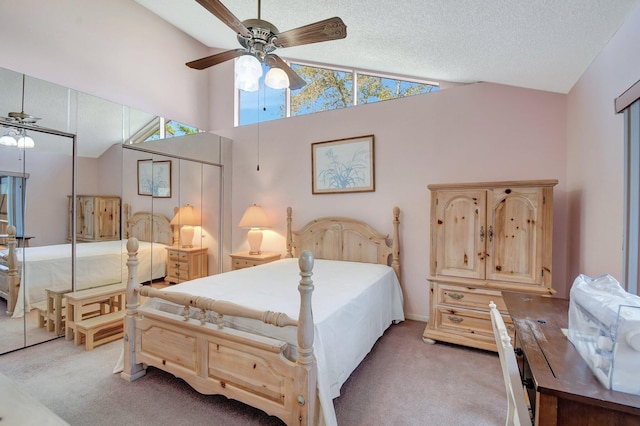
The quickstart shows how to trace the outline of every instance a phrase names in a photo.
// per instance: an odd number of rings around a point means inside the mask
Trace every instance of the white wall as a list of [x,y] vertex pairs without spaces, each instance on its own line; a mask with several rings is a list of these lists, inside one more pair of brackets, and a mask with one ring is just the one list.
[[[381,229],[389,229],[392,205],[402,207],[404,273],[408,295],[407,311],[418,316],[426,315],[428,212],[427,184],[436,182],[546,178],[559,178],[556,190],[553,281],[563,297],[577,271],[594,275],[608,271],[620,277],[622,198],[622,117],[613,115],[613,99],[640,77],[640,57],[622,57],[635,52],[640,40],[640,11],[638,7],[567,97],[560,95],[488,84],[449,89],[438,93],[297,118],[240,129],[232,128],[233,91],[230,86],[232,67],[225,64],[206,74],[185,68],[185,61],[209,54],[209,50],[129,0],[59,0],[53,3],[34,0],[6,0],[0,3],[2,52],[0,66],[34,76],[146,111],[215,130],[234,140],[233,220],[236,224],[245,207],[252,202],[264,203],[274,221],[274,228],[266,234],[265,249],[283,251],[284,207],[293,205],[295,223],[300,224],[318,214],[360,214]],[[310,146],[312,142],[372,133],[376,136],[377,192],[369,194],[312,196],[310,189]],[[234,249],[244,248],[244,232],[234,232]],[[260,136],[261,172],[255,172],[258,132]],[[214,94],[207,99],[200,95],[209,89]]]
[[206,74],[186,67],[186,62],[209,54],[209,49],[131,0],[60,0],[52,1],[30,0],[3,0],[0,4],[0,40],[2,44],[0,66],[135,108],[145,112],[170,118],[201,128],[208,128],[208,99],[200,95],[207,92],[208,83]]
[[[391,232],[393,205],[401,208],[401,250],[406,312],[416,318],[425,318],[428,314],[429,204],[428,184],[435,183],[534,179],[559,179],[556,191],[553,277],[557,280],[559,293],[564,295],[566,244],[566,187],[565,164],[566,107],[564,95],[492,84],[478,84],[453,88],[438,92],[340,110],[290,118],[241,128],[216,129],[233,140],[233,223],[237,224],[246,207],[253,203],[264,205],[274,227],[264,234],[263,250],[285,252],[285,208],[293,207],[294,228],[299,228],[314,217],[337,215],[362,218],[382,232]],[[375,155],[376,189],[373,193],[316,195],[311,194],[311,143],[368,134],[375,135]],[[233,250],[247,249],[246,231],[234,233]],[[259,141],[260,171],[256,171]]]
[[637,6],[623,26],[614,36],[568,94],[567,103],[567,184],[569,204],[569,247],[568,272],[570,280],[581,273],[593,276],[609,273],[618,279],[622,280],[622,245],[624,196],[623,163],[624,156],[623,115],[614,113],[614,99],[640,79],[640,6]]

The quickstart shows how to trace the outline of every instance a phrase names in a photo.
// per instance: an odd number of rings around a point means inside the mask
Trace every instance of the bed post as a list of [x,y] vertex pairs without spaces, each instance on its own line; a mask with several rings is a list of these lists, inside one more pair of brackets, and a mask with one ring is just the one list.
[[287,222],[286,239],[287,237],[286,246],[286,253],[285,258],[291,258],[293,257],[292,250],[292,231],[291,227],[292,217],[292,209],[291,207],[287,207]]
[[124,320],[124,366],[121,377],[129,381],[133,381],[143,376],[146,372],[142,364],[135,364],[135,357],[136,340],[135,335],[135,317],[139,302],[137,270],[138,263],[137,254],[140,242],[134,237],[128,239],[127,244],[128,258],[127,262],[128,272],[128,277],[126,297],[126,305],[127,311]]
[[400,267],[400,250],[399,231],[399,227],[400,219],[399,221],[400,209],[396,205],[393,209],[394,220],[393,221],[393,229],[392,252],[392,259],[391,266],[396,273],[399,282],[401,282]]
[[314,260],[311,251],[305,250],[299,256],[299,263],[301,279],[298,288],[301,299],[297,333],[298,345],[298,357],[297,361],[298,369],[303,370],[298,376],[307,380],[297,380],[298,392],[297,400],[298,412],[297,424],[304,425],[315,425],[318,419],[316,402],[317,398],[316,392],[317,386],[317,368],[313,350],[314,332],[314,326],[312,310],[311,297],[314,287],[311,279]]
[[20,277],[18,273],[18,262],[16,252],[17,241],[16,240],[16,235],[17,229],[13,226],[7,226],[7,232],[8,236],[7,241],[8,252],[6,256],[7,266],[7,280],[8,292],[7,309],[6,314],[12,317],[17,301],[20,283]]

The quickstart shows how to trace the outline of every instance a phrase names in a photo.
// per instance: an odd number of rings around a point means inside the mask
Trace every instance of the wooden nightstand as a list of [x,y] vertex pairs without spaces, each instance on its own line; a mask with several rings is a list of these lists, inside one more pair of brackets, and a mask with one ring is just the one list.
[[280,259],[281,255],[279,253],[267,252],[262,252],[259,254],[249,254],[249,252],[240,252],[229,254],[232,259],[232,269],[236,270],[245,268],[264,264],[275,261]]
[[200,248],[198,247],[190,248],[175,247],[167,247],[167,255],[168,259],[167,266],[167,275],[164,282],[171,283],[178,283],[206,276],[208,275],[208,269],[207,248]]

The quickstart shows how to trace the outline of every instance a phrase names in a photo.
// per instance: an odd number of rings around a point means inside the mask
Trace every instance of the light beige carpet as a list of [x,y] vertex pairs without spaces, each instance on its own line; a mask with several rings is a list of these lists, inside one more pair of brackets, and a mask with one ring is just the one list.
[[[400,426],[425,425],[501,425],[505,423],[506,397],[497,354],[441,343],[429,345],[422,342],[421,336],[425,323],[406,321],[390,328],[343,386],[340,397],[334,400],[339,426],[394,425]],[[72,425],[239,425],[282,425],[280,421],[243,404],[218,396],[200,395],[181,380],[154,368],[149,368],[146,376],[130,384],[112,371],[122,348],[121,340],[97,348],[91,352],[62,339],[0,356],[0,371],[16,383],[23,390],[41,402]]]

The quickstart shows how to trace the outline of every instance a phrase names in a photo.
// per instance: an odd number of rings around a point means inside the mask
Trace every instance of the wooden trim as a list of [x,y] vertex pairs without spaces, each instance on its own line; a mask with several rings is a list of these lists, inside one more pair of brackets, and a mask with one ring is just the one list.
[[639,80],[614,100],[616,114],[619,113],[630,106],[631,104],[640,98],[640,80]]
[[516,186],[523,187],[527,186],[536,187],[545,187],[547,186],[552,187],[558,184],[558,179],[547,179],[545,180],[534,180],[512,181],[482,182],[460,183],[434,184],[428,184],[428,190],[447,189],[455,189],[492,188],[496,187],[503,188],[511,186]]

